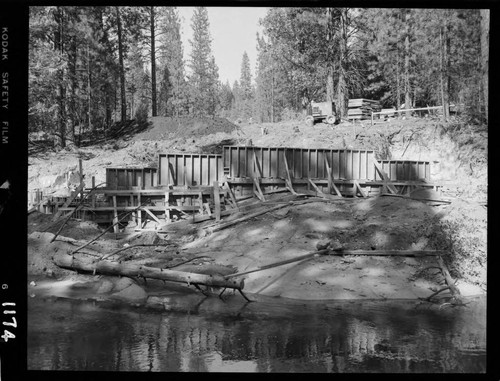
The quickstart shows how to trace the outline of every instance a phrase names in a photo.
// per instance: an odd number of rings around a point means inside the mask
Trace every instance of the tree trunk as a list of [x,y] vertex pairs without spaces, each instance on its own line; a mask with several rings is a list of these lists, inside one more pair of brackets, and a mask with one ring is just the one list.
[[[410,76],[410,45],[409,36],[410,32],[409,27],[409,11],[410,10],[406,9],[404,15],[405,29],[404,52],[404,79],[405,101],[405,109],[411,108],[411,99]],[[410,117],[412,112],[408,111],[406,113],[406,117]]]
[[396,108],[398,111],[401,107],[401,93],[400,74],[400,53],[398,49],[397,53],[396,68]]
[[[58,107],[58,128],[55,134],[55,147],[58,149],[65,147],[65,139],[66,107],[64,81],[65,76],[64,69],[60,69],[58,72],[59,83],[57,87],[57,95],[56,95]],[[54,32],[54,50],[60,54],[61,61],[63,58],[64,45],[63,42],[64,33],[63,26],[64,21],[63,18],[64,16],[62,7],[57,7],[57,11],[54,13],[54,17],[56,24],[56,28]]]
[[482,84],[484,99],[486,121],[488,124],[488,103],[489,99],[488,95],[489,87],[488,79],[489,73],[489,40],[490,18],[490,11],[487,9],[480,10],[481,20],[481,57],[482,79]]
[[91,45],[87,44],[87,77],[88,107],[87,114],[88,112],[88,130],[92,132],[92,121],[91,116],[92,118],[91,107],[91,81],[90,60],[90,46]]
[[272,62],[271,71],[272,75],[271,86],[271,122],[273,123],[275,122],[274,103],[274,88],[275,84],[274,69],[274,62]]
[[338,75],[337,100],[339,113],[339,118],[345,118],[347,114],[347,88],[346,84],[348,65],[348,56],[347,51],[348,47],[347,42],[347,15],[348,9],[344,8],[340,10],[339,19],[339,45],[338,64],[337,66],[339,70]]
[[126,94],[125,83],[124,53],[123,44],[123,40],[121,19],[119,7],[115,7],[116,14],[117,20],[117,28],[118,48],[119,64],[120,80],[121,102],[121,121],[127,120]]
[[244,286],[243,280],[234,280],[226,279],[220,275],[209,275],[170,270],[150,267],[135,264],[121,263],[104,260],[93,263],[92,260],[86,260],[83,258],[75,258],[66,254],[61,254],[54,257],[54,262],[58,267],[69,269],[101,274],[117,275],[131,277],[140,277],[190,284],[204,285],[208,286],[242,290]]
[[[334,102],[336,97],[335,98],[334,79],[334,40],[334,13],[333,8],[327,8],[327,47],[328,51],[327,56],[327,70],[326,93],[326,102]],[[337,103],[337,107],[339,106]]]
[[446,121],[449,117],[449,100],[448,61],[448,51],[447,34],[446,25],[442,25],[440,29],[440,49],[441,53],[440,70],[441,99],[443,108],[443,117]]
[[68,64],[70,84],[70,96],[68,100],[68,112],[66,118],[65,132],[66,142],[66,146],[71,147],[75,147],[75,129],[76,107],[76,90],[78,86],[76,64],[77,66],[77,49],[76,38],[73,36],[70,41],[70,48],[68,52]]
[[152,117],[157,116],[157,94],[156,89],[157,85],[156,84],[156,63],[155,40],[155,10],[152,5],[150,8],[150,14],[151,20],[150,24],[151,42],[151,73],[152,95]]

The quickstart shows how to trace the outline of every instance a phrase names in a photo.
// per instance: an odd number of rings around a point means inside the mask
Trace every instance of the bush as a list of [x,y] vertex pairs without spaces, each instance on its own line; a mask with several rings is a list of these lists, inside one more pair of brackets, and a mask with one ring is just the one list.
[[448,208],[448,213],[441,218],[436,220],[430,228],[429,240],[436,249],[450,251],[450,256],[444,258],[453,276],[458,278],[462,278],[485,289],[486,285],[487,251],[487,214],[483,207],[473,203],[467,203],[463,201],[455,201]]
[[138,108],[135,114],[135,117],[136,121],[140,123],[143,122],[147,121],[148,117],[148,110],[149,108],[147,104],[143,103],[138,107]]

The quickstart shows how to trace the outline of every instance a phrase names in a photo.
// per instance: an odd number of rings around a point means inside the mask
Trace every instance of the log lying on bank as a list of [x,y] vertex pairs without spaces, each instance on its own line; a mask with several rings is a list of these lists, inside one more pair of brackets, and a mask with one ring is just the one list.
[[376,256],[408,256],[412,257],[437,256],[443,255],[447,252],[438,250],[351,250],[339,249],[333,250],[327,249],[323,249],[292,258],[276,262],[250,270],[233,274],[226,275],[224,279],[229,279],[272,268],[300,261],[313,258],[320,255],[344,256],[345,255]]
[[74,258],[70,255],[62,254],[53,258],[54,263],[58,266],[62,268],[99,274],[115,275],[156,279],[175,282],[184,283],[188,285],[203,285],[211,287],[218,287],[241,290],[244,288],[244,280],[228,280],[219,275],[209,275],[178,271],[156,268],[133,264],[113,262],[102,260],[96,262],[83,258]]

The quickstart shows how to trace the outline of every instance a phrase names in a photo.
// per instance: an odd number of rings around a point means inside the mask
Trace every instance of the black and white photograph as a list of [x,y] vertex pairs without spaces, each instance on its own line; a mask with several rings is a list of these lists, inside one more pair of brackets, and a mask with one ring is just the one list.
[[[1,194],[2,234],[19,234],[27,246],[16,253],[24,258],[25,284],[18,286],[22,301],[10,296],[19,280],[7,263],[2,267],[0,297],[2,316],[0,374],[5,366],[10,341],[25,346],[24,372],[54,371],[107,372],[228,373],[309,373],[488,374],[487,355],[488,129],[494,110],[489,109],[490,79],[490,8],[347,7],[334,2],[295,6],[252,6],[241,3],[228,6],[106,5],[25,5],[25,38],[25,60],[19,68],[12,58],[12,30],[3,26],[1,71],[1,149],[24,150],[24,161],[2,153],[2,166],[12,168],[20,163],[22,181],[9,175],[1,178]],[[25,98],[11,95],[25,81],[27,92]],[[25,139],[21,146],[15,146],[17,132]],[[10,224],[21,220],[20,230]]]

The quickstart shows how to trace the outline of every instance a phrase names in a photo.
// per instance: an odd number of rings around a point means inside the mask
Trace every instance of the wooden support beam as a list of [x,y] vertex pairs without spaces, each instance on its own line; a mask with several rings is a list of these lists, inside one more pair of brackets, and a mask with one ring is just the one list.
[[[84,186],[82,182],[71,194],[71,195],[66,201],[63,205],[62,208],[67,208],[74,200],[81,191],[82,193]],[[56,221],[60,216],[62,212],[63,211],[59,208],[56,214],[53,216],[52,221]],[[42,200],[41,191],[40,193],[40,200]]]
[[294,195],[298,195],[298,193],[294,190],[291,182],[289,181],[291,180],[285,179],[287,189]]
[[311,184],[316,191],[317,194],[322,197],[326,197],[327,195],[322,192],[313,181],[309,178],[308,179],[309,183]]
[[83,159],[79,158],[79,175],[80,185],[84,184],[83,183],[83,177],[84,179],[83,171],[83,167],[82,160]]
[[113,225],[114,233],[119,233],[118,217],[117,206],[117,201],[116,196],[114,196],[112,197],[113,201]]
[[244,217],[213,227],[210,230],[213,232],[221,230],[247,220],[272,211],[291,205],[287,203],[288,204],[278,205],[276,206],[271,208],[262,210],[248,215]]
[[326,155],[324,157],[324,161],[327,171],[328,179],[328,193],[331,194],[332,192],[332,182],[333,184],[332,174],[328,161]]
[[449,204],[452,202],[448,200],[437,199],[425,198],[417,198],[409,197],[404,195],[394,194],[383,194],[380,196],[396,197],[403,198],[420,201],[425,201],[442,203]]
[[261,178],[263,177],[263,173],[259,162],[256,156],[255,150],[253,150],[253,157],[254,165],[256,168],[259,176],[257,176]]
[[354,188],[358,190],[362,197],[366,198],[367,196],[364,192],[359,183],[356,179],[354,182]]
[[[94,192],[92,195],[91,202],[92,208],[95,208],[96,206],[96,196]],[[95,189],[95,176],[92,176],[92,189]]]
[[331,193],[331,189],[333,189],[337,195],[337,196],[342,197],[342,195],[339,190],[336,186],[333,180],[333,175],[327,159],[326,156],[324,157],[326,168],[327,168],[328,178],[328,192]]
[[212,215],[209,203],[205,203],[203,204],[208,216],[211,217]]
[[286,173],[287,178],[290,184],[290,187],[293,183],[292,182],[292,178],[288,164],[288,162],[286,156],[286,149],[283,156],[284,157],[284,161]]
[[170,211],[169,206],[169,192],[165,192],[165,202],[164,200],[165,206],[165,218],[167,223],[170,223],[171,221]]
[[293,188],[292,178],[290,172],[286,156],[286,151],[285,149],[284,156],[284,160],[286,175],[286,180],[285,178],[287,188],[288,188],[293,195],[298,195],[298,194]]
[[266,201],[264,196],[260,187],[259,180],[255,178],[253,178],[254,185],[257,191],[254,191],[258,198],[262,201]]
[[232,189],[231,189],[227,180],[223,183],[223,186],[228,193],[229,193],[230,199],[232,201],[233,205],[234,208],[239,209],[239,207],[237,203],[237,201]]
[[387,187],[393,194],[397,194],[397,190],[393,184],[392,183],[389,177],[385,172],[380,165],[377,160],[373,159],[373,164],[374,164],[377,171],[380,175],[382,178],[384,182],[384,189],[386,185]]
[[155,216],[153,212],[146,207],[141,208],[154,220],[159,224],[161,224],[161,221]]
[[200,215],[203,215],[204,210],[203,203],[203,196],[201,192],[200,192],[198,196],[199,203],[199,207]]
[[220,199],[219,185],[218,181],[214,181],[213,184],[213,190],[215,209],[215,215],[216,221],[220,221],[221,216],[221,212]]

